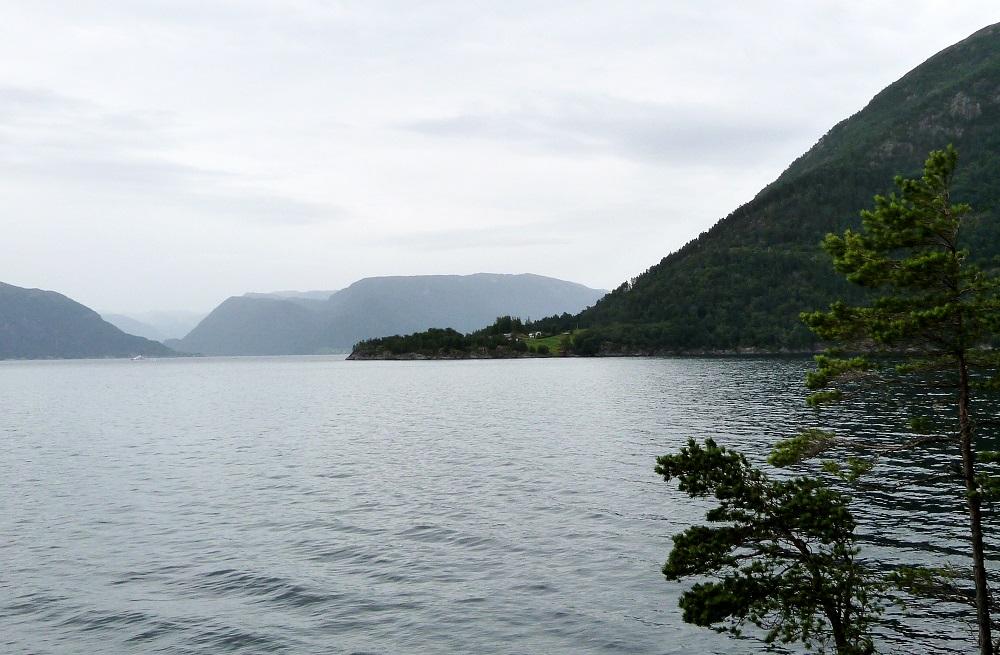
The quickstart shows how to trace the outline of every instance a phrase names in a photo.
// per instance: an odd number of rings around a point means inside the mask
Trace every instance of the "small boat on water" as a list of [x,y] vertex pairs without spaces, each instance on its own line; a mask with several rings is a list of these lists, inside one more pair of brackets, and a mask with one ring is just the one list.
[[131,361],[140,361],[145,359],[146,358],[142,355],[140,354],[136,356],[131,358]]

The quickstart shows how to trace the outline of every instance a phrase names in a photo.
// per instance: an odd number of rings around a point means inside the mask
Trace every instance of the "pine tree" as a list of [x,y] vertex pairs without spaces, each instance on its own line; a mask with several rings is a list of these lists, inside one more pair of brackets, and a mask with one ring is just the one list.
[[881,611],[880,598],[881,582],[860,562],[855,541],[855,521],[849,509],[849,498],[823,483],[820,478],[804,476],[775,480],[750,464],[744,456],[707,440],[703,446],[692,440],[677,454],[658,457],[656,471],[667,481],[677,479],[681,490],[692,496],[714,496],[720,503],[706,514],[710,525],[696,525],[673,537],[674,545],[662,572],[669,581],[695,576],[701,580],[684,592],[680,600],[684,621],[739,635],[745,622],[763,629],[765,642],[800,642],[808,648],[818,646],[821,653],[831,641],[838,655],[864,655],[875,651],[868,628]]
[[[807,386],[815,392],[809,399],[815,405],[847,399],[851,391],[875,383],[921,384],[949,391],[954,415],[944,423],[918,416],[911,422],[912,431],[930,433],[891,447],[893,451],[921,448],[938,448],[960,460],[960,479],[966,498],[980,653],[993,654],[990,599],[983,539],[983,503],[998,486],[993,472],[998,453],[976,451],[989,422],[973,400],[998,388],[999,353],[989,348],[1000,328],[1000,289],[996,276],[974,265],[962,242],[963,231],[973,217],[970,206],[953,202],[950,190],[959,155],[950,147],[930,153],[921,178],[896,178],[897,193],[875,197],[874,208],[862,212],[862,229],[825,237],[824,247],[832,256],[835,268],[854,283],[872,290],[872,302],[859,306],[835,302],[828,311],[803,314],[802,319],[820,338],[858,356],[846,357],[833,352],[817,357],[818,369],[808,375]],[[784,443],[786,459],[816,455],[837,445],[830,436],[815,432]],[[847,477],[856,477],[872,466],[879,453],[873,447],[860,458],[851,458]],[[827,470],[840,470],[831,461]]]

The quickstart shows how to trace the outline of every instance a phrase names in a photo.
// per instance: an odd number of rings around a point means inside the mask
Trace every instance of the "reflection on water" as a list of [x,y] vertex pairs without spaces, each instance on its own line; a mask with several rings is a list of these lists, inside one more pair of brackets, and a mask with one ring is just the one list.
[[[647,359],[448,362],[345,362],[331,358],[239,358],[166,361],[0,362],[0,502],[0,625],[0,651],[19,653],[209,653],[494,652],[749,653],[763,650],[755,641],[735,641],[682,623],[676,604],[681,588],[658,575],[673,534],[701,518],[707,503],[693,503],[652,474],[655,456],[678,449],[690,437],[713,436],[761,461],[774,440],[830,419],[837,428],[897,440],[907,412],[890,397],[820,419],[805,404],[801,379],[808,361]],[[963,562],[961,496],[956,486],[940,481],[866,496],[863,518],[868,551],[892,562]],[[930,618],[900,623],[902,630],[922,637],[922,653],[968,652],[972,637],[952,606],[938,605]],[[895,486],[940,468],[939,457],[886,456],[877,472],[881,480]],[[887,651],[911,652],[903,642]]]

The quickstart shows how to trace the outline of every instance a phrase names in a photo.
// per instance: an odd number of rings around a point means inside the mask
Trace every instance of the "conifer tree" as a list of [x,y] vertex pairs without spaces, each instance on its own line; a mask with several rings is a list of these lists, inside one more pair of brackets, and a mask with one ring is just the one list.
[[[980,449],[991,418],[984,415],[994,406],[976,401],[999,388],[1000,353],[989,348],[1000,328],[1000,289],[996,276],[974,265],[962,241],[963,230],[972,218],[970,206],[952,201],[952,182],[959,155],[950,147],[929,153],[921,178],[896,178],[897,193],[875,197],[873,209],[862,212],[862,229],[825,237],[824,248],[831,254],[836,270],[872,292],[871,303],[859,307],[835,302],[828,311],[802,314],[803,321],[822,339],[855,356],[844,356],[832,351],[817,358],[818,368],[807,376],[807,386],[814,391],[809,403],[816,405],[848,399],[853,391],[875,384],[916,384],[947,390],[951,411],[950,418],[914,416],[909,430],[917,435],[905,443],[877,446],[854,442],[850,447],[865,451],[850,459],[847,471],[831,461],[825,468],[854,479],[873,466],[882,450],[935,449],[958,464],[956,482],[964,487],[979,643],[981,655],[992,655],[997,648],[992,640],[991,604],[984,547],[983,504],[998,488],[995,467],[999,454]],[[819,454],[839,446],[831,435],[815,431],[785,442],[778,449],[786,461]],[[951,462],[941,462],[946,475]]]
[[801,643],[808,648],[817,647],[821,653],[831,642],[837,655],[864,655],[875,651],[868,628],[881,611],[879,599],[882,586],[859,559],[855,539],[855,524],[846,495],[828,487],[820,478],[802,476],[777,481],[751,465],[744,456],[707,440],[703,446],[692,440],[677,454],[658,457],[656,471],[667,481],[677,479],[681,490],[692,496],[714,496],[719,505],[707,513],[708,525],[696,525],[673,537],[674,545],[662,572],[669,581],[695,576],[702,580],[683,593],[680,602],[685,622],[738,634],[747,622],[763,630],[765,642]]

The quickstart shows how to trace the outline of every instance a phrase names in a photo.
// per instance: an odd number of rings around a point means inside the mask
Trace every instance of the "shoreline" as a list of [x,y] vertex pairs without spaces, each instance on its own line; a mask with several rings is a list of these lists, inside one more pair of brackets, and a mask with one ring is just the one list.
[[544,354],[507,351],[499,353],[482,349],[478,351],[452,351],[445,353],[432,353],[410,352],[394,354],[387,351],[372,353],[353,352],[345,359],[349,361],[436,361],[459,360],[516,359],[604,358],[637,358],[641,357],[660,358],[672,358],[763,357],[810,357],[822,352],[822,350],[769,350],[753,348],[726,350],[668,351],[651,351],[603,352],[591,355],[569,354]]

